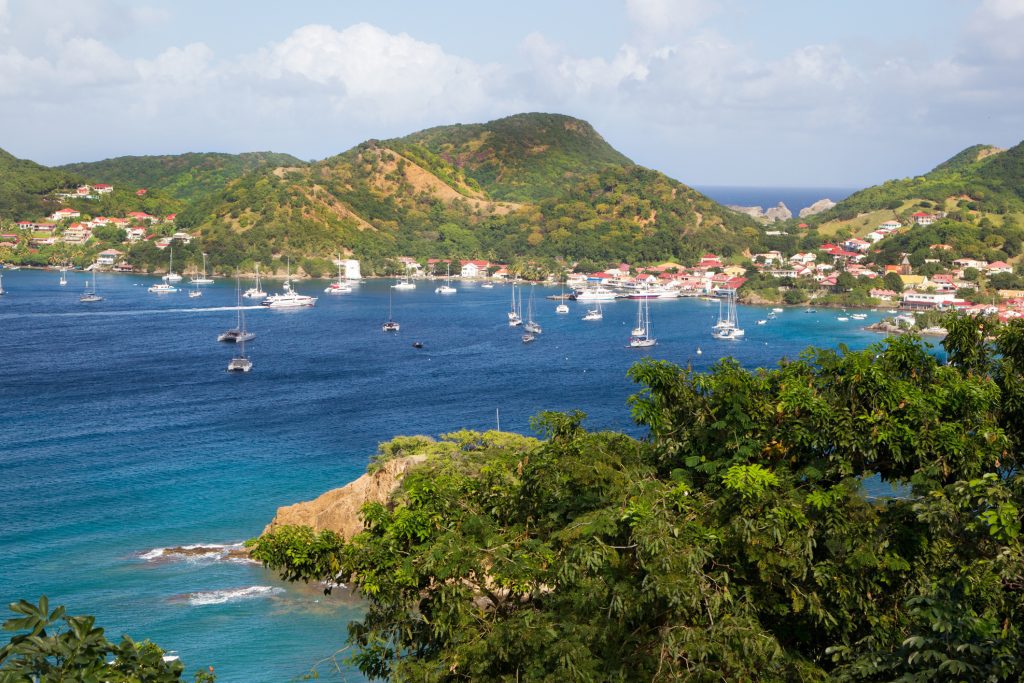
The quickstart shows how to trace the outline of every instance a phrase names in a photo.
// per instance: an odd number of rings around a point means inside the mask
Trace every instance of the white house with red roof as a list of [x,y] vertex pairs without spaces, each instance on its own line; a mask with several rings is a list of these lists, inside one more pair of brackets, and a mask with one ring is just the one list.
[[722,268],[723,264],[719,256],[712,253],[706,253],[701,258],[697,266],[704,269]]
[[912,218],[917,225],[925,226],[933,224],[938,218],[937,216],[929,213],[919,211],[912,214]]
[[886,232],[891,232],[900,229],[902,226],[902,222],[895,220],[891,220],[884,222],[877,227],[878,230]]
[[61,240],[67,244],[83,244],[92,237],[92,230],[80,223],[73,223],[61,234]]
[[461,268],[460,273],[462,278],[475,278],[485,276],[487,269],[491,264],[485,260],[463,260],[459,263]]
[[1004,273],[1013,273],[1013,267],[1002,261],[997,261],[987,264],[984,268],[985,272],[989,275]]
[[127,241],[132,243],[142,241],[146,235],[146,228],[140,227],[130,227],[125,230]]
[[871,245],[871,242],[854,237],[846,240],[843,243],[843,248],[851,252],[866,252]]
[[99,265],[108,266],[112,266],[117,261],[118,257],[123,256],[124,253],[116,249],[108,249],[98,253],[96,261]]
[[104,194],[111,193],[114,189],[112,185],[108,184],[100,183],[92,186],[93,191],[98,194]]
[[70,208],[65,207],[56,211],[50,215],[50,219],[57,221],[72,218],[77,218],[81,216],[80,212]]
[[971,268],[982,270],[986,268],[989,262],[983,260],[966,257],[954,259],[953,264],[955,266],[962,269]]
[[129,212],[127,215],[128,218],[134,221],[141,222],[145,221],[151,223],[156,222],[156,217],[144,212],[135,211],[137,212]]

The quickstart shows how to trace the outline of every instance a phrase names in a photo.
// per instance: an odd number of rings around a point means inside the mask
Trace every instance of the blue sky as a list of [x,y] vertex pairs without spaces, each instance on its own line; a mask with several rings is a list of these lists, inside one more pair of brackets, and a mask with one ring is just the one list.
[[808,0],[630,0],[483,2],[181,1],[132,3],[117,0],[0,0],[0,148],[50,165],[127,154],[275,150],[314,160],[338,153],[368,138],[397,136],[432,125],[484,121],[522,111],[554,111],[587,119],[617,148],[638,162],[695,185],[860,186],[923,172],[968,145],[981,142],[1010,147],[1024,137],[1024,0],[924,0],[824,2]]

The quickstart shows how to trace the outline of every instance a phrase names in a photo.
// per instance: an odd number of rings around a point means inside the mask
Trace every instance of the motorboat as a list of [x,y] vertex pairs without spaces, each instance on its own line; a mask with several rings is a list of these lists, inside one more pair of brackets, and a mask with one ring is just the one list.
[[165,283],[154,284],[148,288],[148,292],[160,294],[175,293],[179,291],[178,289],[171,284]]
[[573,296],[576,301],[586,302],[607,301],[614,301],[617,296],[614,291],[600,286],[581,289],[575,292]]
[[282,292],[280,293],[267,296],[260,304],[270,308],[292,308],[311,307],[315,305],[317,301],[316,297],[301,294],[297,292],[292,288],[290,280],[290,260],[287,266],[286,275],[286,279],[282,286]]
[[521,337],[521,339],[524,344],[533,342],[536,338],[534,334],[529,332],[525,332]]
[[407,291],[416,289],[416,284],[407,277],[392,285],[393,289],[401,291]]

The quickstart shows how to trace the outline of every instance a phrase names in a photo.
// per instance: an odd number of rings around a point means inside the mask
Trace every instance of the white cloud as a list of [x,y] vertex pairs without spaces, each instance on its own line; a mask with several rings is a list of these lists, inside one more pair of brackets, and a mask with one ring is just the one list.
[[1017,60],[1024,58],[1024,0],[984,0],[969,20],[969,34],[972,39],[969,48],[971,52],[985,52],[1002,59]]
[[626,0],[627,15],[642,36],[659,37],[692,28],[699,25],[715,13],[717,6],[707,0]]

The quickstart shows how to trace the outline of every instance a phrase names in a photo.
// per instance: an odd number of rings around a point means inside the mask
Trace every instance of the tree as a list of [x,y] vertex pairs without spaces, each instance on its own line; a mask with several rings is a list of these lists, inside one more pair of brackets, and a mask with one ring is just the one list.
[[883,281],[884,287],[887,289],[898,293],[904,291],[904,283],[901,276],[895,272],[889,272],[884,275]]
[[[748,371],[726,358],[702,374],[661,361],[641,361],[628,373],[643,389],[630,401],[635,419],[649,434],[643,442],[615,433],[587,433],[580,414],[544,414],[535,422],[543,441],[499,444],[500,434],[462,433],[449,448],[408,472],[389,504],[363,507],[364,531],[350,539],[290,526],[249,542],[255,557],[292,580],[350,581],[369,602],[365,617],[349,626],[352,660],[366,676],[396,680],[823,680],[1018,680],[1024,673],[1024,561],[1020,512],[1024,507],[1021,447],[1024,436],[1024,321],[1001,326],[985,318],[951,317],[945,320],[947,365],[916,337],[894,337],[863,351],[811,349],[773,369]],[[902,495],[877,501],[864,495],[865,478],[901,487]]]
[[[95,626],[95,619],[90,616],[67,616],[63,605],[50,612],[47,598],[43,595],[36,604],[21,600],[8,606],[11,611],[22,616],[5,621],[2,630],[18,632],[0,650],[0,682],[39,681],[45,683],[64,681],[145,681],[155,683],[167,683],[181,680],[183,665],[178,660],[164,661],[164,651],[150,641],[136,642],[125,635],[117,645],[106,639],[103,629]],[[212,666],[209,672],[198,671],[194,681],[215,681]]]

